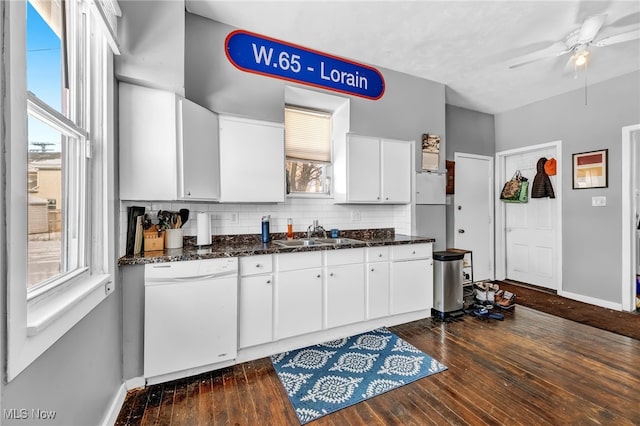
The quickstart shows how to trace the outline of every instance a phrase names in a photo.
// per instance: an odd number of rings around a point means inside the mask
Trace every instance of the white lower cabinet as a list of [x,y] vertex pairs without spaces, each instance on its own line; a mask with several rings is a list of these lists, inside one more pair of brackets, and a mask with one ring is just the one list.
[[277,254],[277,269],[275,315],[276,326],[275,339],[281,339],[318,331],[322,329],[322,283],[321,252],[302,252],[304,253]]
[[433,305],[433,271],[432,244],[416,244],[410,245],[392,246],[391,251],[391,278],[390,282],[391,288],[391,314],[398,314],[422,310],[431,309]]
[[272,255],[258,255],[240,259],[239,320],[239,348],[245,348],[273,341],[273,293],[274,279],[272,271]]
[[354,249],[334,250],[326,251],[325,263],[326,267],[326,304],[325,327],[330,328],[365,321],[365,291],[364,256],[364,249],[356,248]]
[[372,319],[388,316],[390,311],[389,303],[390,297],[390,281],[389,248],[385,246],[375,247],[367,248],[366,259],[367,259],[366,268],[366,298],[367,302],[366,319]]

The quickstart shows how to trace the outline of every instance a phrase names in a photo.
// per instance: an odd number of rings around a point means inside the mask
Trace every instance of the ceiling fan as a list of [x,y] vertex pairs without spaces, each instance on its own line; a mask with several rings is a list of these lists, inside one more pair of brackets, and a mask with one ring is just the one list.
[[607,15],[605,14],[600,14],[587,17],[583,22],[581,27],[572,31],[562,40],[556,43],[549,48],[544,49],[519,58],[519,61],[509,66],[510,69],[516,68],[543,60],[556,57],[560,57],[567,54],[571,54],[567,65],[573,64],[578,67],[586,64],[590,46],[602,47],[633,40],[640,39],[640,29],[630,31],[596,40],[596,37],[603,25]]

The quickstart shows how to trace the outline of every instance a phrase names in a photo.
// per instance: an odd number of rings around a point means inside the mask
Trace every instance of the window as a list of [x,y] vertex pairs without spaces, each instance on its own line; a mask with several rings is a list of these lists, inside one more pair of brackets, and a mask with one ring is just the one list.
[[292,106],[285,106],[285,143],[287,182],[287,194],[330,194],[330,180],[329,171],[331,163],[332,121],[332,115],[328,112],[299,108]]
[[7,265],[7,307],[6,378],[10,381],[102,301],[113,288],[114,262],[114,147],[114,89],[113,56],[118,53],[114,18],[110,22],[106,18],[120,13],[116,0],[23,0],[0,3],[0,13],[9,25],[0,25],[3,47],[0,75],[2,86],[9,88],[1,100],[3,113],[0,119],[5,144],[10,148],[4,153],[8,183],[4,191],[6,209],[2,211],[5,228]]

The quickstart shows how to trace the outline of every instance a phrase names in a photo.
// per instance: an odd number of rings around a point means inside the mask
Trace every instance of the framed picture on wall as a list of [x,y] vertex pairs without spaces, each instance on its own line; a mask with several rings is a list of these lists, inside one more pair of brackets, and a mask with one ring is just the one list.
[[439,166],[440,138],[438,135],[428,134],[422,134],[422,170],[438,170]]
[[608,149],[593,151],[573,154],[573,189],[604,188],[608,187]]

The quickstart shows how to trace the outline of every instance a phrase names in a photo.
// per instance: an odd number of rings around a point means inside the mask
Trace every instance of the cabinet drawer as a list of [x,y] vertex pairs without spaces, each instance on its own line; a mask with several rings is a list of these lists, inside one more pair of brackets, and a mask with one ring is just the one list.
[[329,266],[342,265],[358,263],[364,263],[364,248],[353,248],[351,249],[347,249],[329,250],[325,251],[326,255],[326,265]]
[[268,273],[272,272],[272,255],[256,255],[252,256],[240,257],[240,275],[246,276],[264,273]]
[[389,246],[379,246],[377,247],[372,247],[366,248],[366,262],[389,261]]
[[320,251],[314,251],[312,252],[306,252],[283,254],[278,254],[276,258],[278,271],[284,271],[304,269],[320,267],[322,259]]
[[413,244],[393,246],[391,248],[391,258],[393,261],[402,260],[423,259],[432,257],[432,243],[425,243],[423,244]]

